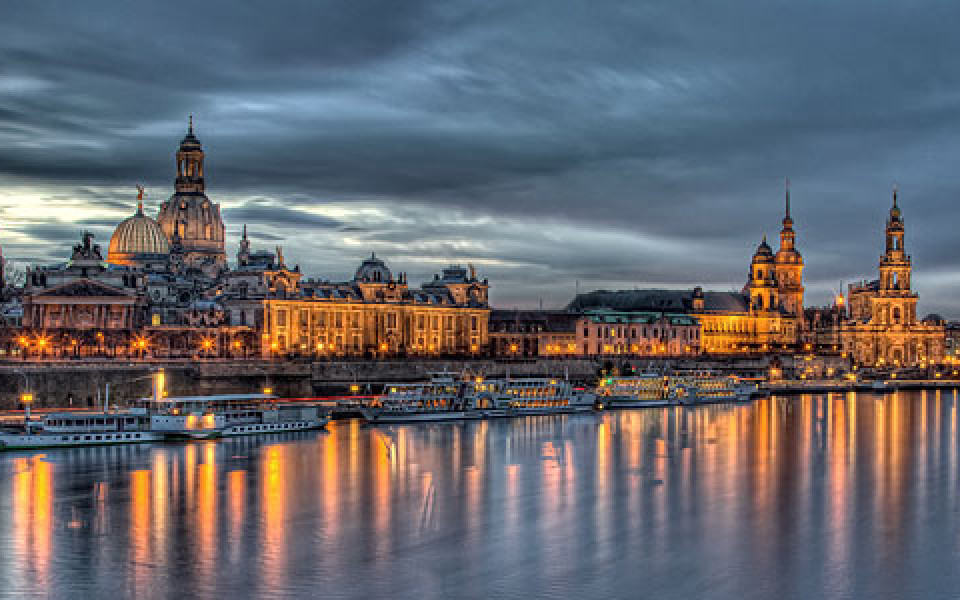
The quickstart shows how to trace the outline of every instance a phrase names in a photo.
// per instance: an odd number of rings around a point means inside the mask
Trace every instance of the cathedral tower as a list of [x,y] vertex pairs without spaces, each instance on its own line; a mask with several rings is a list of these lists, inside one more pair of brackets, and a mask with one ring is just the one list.
[[204,153],[201,143],[195,135],[191,116],[187,132],[176,154],[177,175],[175,181],[175,191],[168,201],[161,204],[157,220],[169,240],[173,244],[175,236],[181,248],[186,266],[201,269],[212,275],[227,265],[224,243],[225,233],[219,205],[211,202],[205,193],[204,170]]
[[890,210],[885,232],[885,252],[879,263],[879,296],[875,310],[875,315],[883,324],[910,325],[916,322],[916,295],[911,292],[911,274],[912,268],[910,256],[905,254],[904,243],[904,222],[897,202],[898,191],[894,187],[893,196],[893,204]]
[[775,261],[773,253],[764,236],[762,241],[752,259],[749,281],[747,287],[750,299],[750,306],[751,312],[770,312],[779,310],[779,301],[775,269]]
[[803,312],[803,300],[804,290],[802,276],[804,265],[801,254],[796,250],[795,241],[795,233],[793,229],[793,222],[790,211],[790,198],[789,179],[786,183],[785,215],[782,221],[782,228],[780,234],[780,247],[775,256],[776,274],[777,284],[781,301],[786,312],[796,316],[801,316]]

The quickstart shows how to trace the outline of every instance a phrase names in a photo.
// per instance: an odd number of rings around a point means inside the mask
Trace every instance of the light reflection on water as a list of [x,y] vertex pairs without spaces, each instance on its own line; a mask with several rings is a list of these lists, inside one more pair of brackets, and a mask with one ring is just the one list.
[[332,423],[328,431],[191,443],[5,453],[0,463],[0,596],[51,596],[340,597],[645,596],[662,598],[951,597],[960,589],[960,502],[956,395],[949,391],[876,396],[845,394],[760,400],[752,405],[657,409],[454,424],[367,427],[355,421]]

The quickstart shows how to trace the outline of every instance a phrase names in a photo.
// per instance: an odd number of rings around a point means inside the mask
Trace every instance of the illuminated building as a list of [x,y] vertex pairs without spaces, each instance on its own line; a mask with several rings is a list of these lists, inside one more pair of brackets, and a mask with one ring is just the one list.
[[260,254],[260,260],[254,261],[247,245],[241,244],[241,254],[246,256],[245,264],[228,274],[224,298],[233,325],[251,325],[260,335],[262,356],[365,357],[479,355],[485,352],[488,342],[488,283],[463,267],[451,266],[418,289],[408,287],[405,273],[395,277],[383,261],[374,255],[363,261],[351,281],[340,283],[301,279],[298,269],[291,271],[282,263],[282,255]]
[[550,357],[572,356],[577,354],[575,327],[579,314],[563,310],[523,310],[495,309],[491,312],[489,327],[489,348],[492,356],[507,358]]
[[587,311],[576,322],[576,347],[578,356],[607,356],[612,355],[635,356],[673,356],[698,354],[700,350],[700,325],[696,318],[686,314],[657,313],[653,312],[622,312],[600,309]]
[[226,266],[225,239],[225,228],[221,218],[219,204],[213,203],[205,194],[204,165],[204,153],[200,142],[194,134],[191,116],[187,134],[183,139],[176,154],[177,173],[174,194],[160,206],[157,221],[172,247],[181,251],[185,267],[202,270],[209,276],[214,276]]
[[885,366],[909,366],[942,361],[944,355],[945,331],[943,325],[919,323],[916,313],[918,294],[911,289],[912,262],[904,247],[904,224],[895,189],[885,231],[885,252],[879,262],[879,279],[850,285],[848,295],[849,318],[840,331],[843,348],[858,364]]
[[93,243],[93,234],[84,233],[81,243],[74,246],[70,262],[63,266],[30,269],[27,273],[23,299],[23,344],[25,353],[41,357],[59,355],[65,350],[113,343],[118,336],[126,338],[130,332],[144,323],[146,312],[146,299],[140,292],[144,276],[108,266],[103,259],[99,245]]
[[159,270],[167,268],[170,257],[170,244],[159,224],[143,212],[143,188],[138,186],[138,201],[136,213],[123,221],[116,227],[109,243],[107,260],[110,264],[143,268],[147,270]]

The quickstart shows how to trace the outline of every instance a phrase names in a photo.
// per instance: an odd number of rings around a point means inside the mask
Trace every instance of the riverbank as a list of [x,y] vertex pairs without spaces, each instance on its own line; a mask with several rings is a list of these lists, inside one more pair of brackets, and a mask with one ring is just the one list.
[[[0,410],[18,409],[20,395],[28,390],[33,396],[35,407],[90,408],[99,406],[109,384],[111,402],[123,402],[150,395],[152,374],[161,368],[166,374],[166,387],[171,395],[201,395],[258,392],[268,387],[278,397],[295,398],[379,393],[386,383],[424,380],[436,372],[473,372],[489,377],[567,377],[578,384],[592,383],[600,370],[626,361],[603,357],[576,359],[521,359],[513,360],[479,359],[474,360],[422,359],[375,361],[328,360],[312,362],[246,360],[242,361],[203,361],[127,362],[114,360],[54,362],[17,362],[0,364]],[[646,358],[628,360],[638,370],[702,369],[751,377],[764,376],[773,356],[751,357]],[[781,366],[788,367],[800,358],[780,357]]]
[[760,389],[771,394],[785,396],[818,393],[842,393],[853,392],[876,393],[890,393],[903,390],[927,390],[931,389],[948,390],[960,389],[960,380],[956,379],[891,379],[868,381],[823,380],[789,381],[769,382],[761,384]]

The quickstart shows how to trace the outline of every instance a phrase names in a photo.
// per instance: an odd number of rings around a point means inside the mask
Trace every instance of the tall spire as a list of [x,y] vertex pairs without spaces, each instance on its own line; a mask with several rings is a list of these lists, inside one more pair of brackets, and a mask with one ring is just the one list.
[[898,208],[897,204],[898,194],[898,185],[894,183],[893,188],[893,207],[894,209]]
[[790,181],[788,176],[785,180],[785,198],[786,208],[785,215],[788,220],[791,217],[790,212]]
[[787,190],[787,217],[789,220],[790,216],[790,179],[788,176],[785,181]]
[[245,223],[243,226],[242,238],[243,240],[247,240],[247,226]]
[[781,238],[783,238],[783,234],[792,230],[793,221],[791,216],[790,195],[790,183],[789,178],[785,178],[785,214],[782,222],[783,228],[781,232]]
[[192,135],[193,133],[193,115],[191,114],[189,115],[188,134]]
[[143,215],[143,203],[144,189],[141,185],[137,185],[136,187],[138,191],[138,195],[137,200],[138,201],[137,208],[137,215]]

